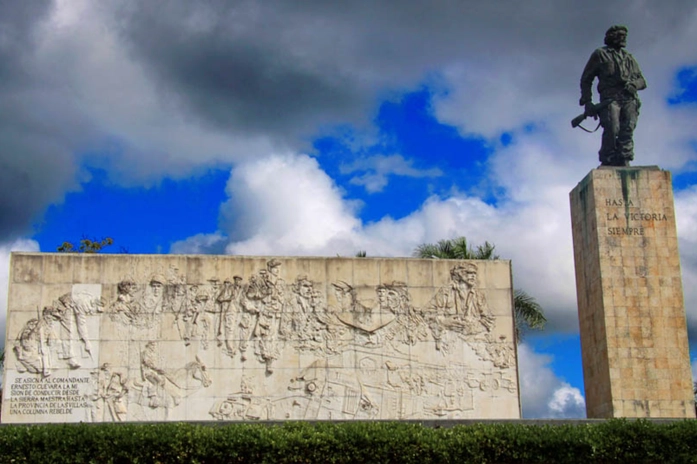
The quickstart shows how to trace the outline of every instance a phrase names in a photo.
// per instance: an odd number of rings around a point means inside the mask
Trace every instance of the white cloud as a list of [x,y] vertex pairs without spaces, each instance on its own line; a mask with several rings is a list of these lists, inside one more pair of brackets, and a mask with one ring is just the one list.
[[413,160],[406,160],[400,155],[376,155],[357,159],[351,163],[345,164],[340,167],[340,173],[345,174],[360,172],[364,174],[353,177],[349,182],[355,185],[363,185],[368,193],[374,193],[382,191],[387,184],[389,175],[419,178],[426,178],[442,176],[443,172],[439,168],[421,169],[413,168]]
[[0,335],[0,348],[4,347],[5,342],[7,310],[8,290],[10,267],[10,256],[11,252],[16,251],[34,252],[39,251],[39,246],[36,241],[28,239],[18,239],[11,242],[0,244]]
[[344,250],[348,244],[355,242],[355,235],[360,223],[350,205],[342,199],[340,192],[328,175],[321,170],[316,160],[306,155],[280,154],[241,164],[234,169],[227,187],[231,199],[220,209],[227,227],[226,232],[234,241],[227,246],[227,253],[244,254],[313,254],[327,253],[333,255]]
[[518,358],[522,408],[524,418],[585,418],[585,400],[578,388],[572,387],[564,381],[557,377],[549,365],[552,359],[551,355],[536,353],[525,343],[518,346]]
[[[103,164],[114,178],[127,183],[144,183],[166,176],[184,176],[202,165],[245,163],[299,147],[335,124],[357,124],[363,129],[377,100],[436,81],[443,91],[433,104],[434,114],[466,132],[494,139],[503,131],[519,131],[520,145],[529,151],[527,176],[495,169],[493,179],[514,190],[513,200],[534,208],[536,195],[560,193],[595,165],[598,138],[571,131],[567,121],[578,112],[578,78],[583,65],[593,48],[601,44],[606,26],[620,20],[630,25],[630,45],[649,81],[637,134],[638,162],[677,169],[696,156],[687,143],[697,120],[694,110],[669,108],[663,101],[673,90],[675,69],[697,61],[697,6],[690,1],[638,2],[629,6],[617,0],[557,4],[536,0],[521,5],[483,1],[441,3],[436,7],[417,0],[400,2],[398,15],[394,6],[377,2],[354,1],[351,6],[288,2],[168,2],[165,9],[143,2],[120,0],[99,3],[79,0],[58,2],[44,14],[27,14],[27,37],[9,51],[9,78],[3,78],[0,138],[1,153],[24,153],[2,159],[10,165],[4,187],[15,192],[13,179],[22,179],[23,195],[1,195],[0,216],[0,231],[15,237],[49,203],[59,201],[66,190],[74,189],[84,153],[99,153],[90,162]],[[389,175],[437,175],[400,158],[388,157],[363,168],[353,181],[373,192],[383,188]],[[497,154],[503,166],[516,164],[516,148]],[[552,174],[566,178],[557,191],[544,191]],[[521,129],[532,122],[539,129],[530,135]],[[556,163],[566,157],[561,169],[542,162]],[[7,13],[8,25],[19,23]],[[539,147],[539,164],[532,163]]]
[[227,243],[227,237],[219,233],[214,233],[210,234],[199,234],[189,237],[184,240],[178,241],[172,244],[169,252],[175,254],[202,254],[206,253],[223,254]]
[[550,417],[555,418],[570,418],[585,417],[586,413],[585,406],[585,400],[578,388],[572,387],[563,381],[561,386],[555,390],[547,404],[550,412]]

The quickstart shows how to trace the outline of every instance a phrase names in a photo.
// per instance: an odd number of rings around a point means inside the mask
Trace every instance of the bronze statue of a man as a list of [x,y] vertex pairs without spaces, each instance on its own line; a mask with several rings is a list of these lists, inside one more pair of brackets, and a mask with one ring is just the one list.
[[[646,83],[638,64],[632,55],[623,49],[626,45],[628,27],[616,25],[609,28],[605,35],[605,46],[594,51],[585,67],[580,81],[581,93],[579,104],[585,107],[585,116],[600,117],[600,123],[604,129],[599,157],[602,166],[629,166],[629,161],[633,160],[634,154],[633,134],[637,121],[641,104],[636,91],[646,89]],[[592,84],[597,76],[598,80],[597,90],[600,96],[600,103],[594,106],[592,102]]]

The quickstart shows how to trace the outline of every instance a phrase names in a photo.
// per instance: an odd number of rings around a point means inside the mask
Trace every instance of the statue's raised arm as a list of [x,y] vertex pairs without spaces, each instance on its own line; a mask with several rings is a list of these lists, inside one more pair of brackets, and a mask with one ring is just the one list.
[[[584,107],[584,113],[572,121],[572,126],[576,127],[586,117],[600,118],[600,124],[604,129],[599,157],[602,166],[628,166],[634,157],[633,133],[636,126],[641,104],[637,92],[646,88],[646,82],[634,57],[625,50],[628,29],[624,26],[616,25],[608,29],[605,36],[605,46],[597,49],[593,52],[585,67],[580,81],[581,93],[579,104]],[[592,84],[597,77],[598,81],[599,104],[592,104]]]

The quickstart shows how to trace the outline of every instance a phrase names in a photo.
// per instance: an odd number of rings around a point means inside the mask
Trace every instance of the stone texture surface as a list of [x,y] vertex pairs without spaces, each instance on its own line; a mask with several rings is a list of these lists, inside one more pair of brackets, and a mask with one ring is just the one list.
[[405,259],[280,258],[215,256],[33,254],[13,253],[11,261],[2,421],[11,423],[100,421],[350,419],[501,419],[521,417],[513,327],[511,274],[509,261],[453,261]]
[[601,168],[591,171],[570,194],[578,303],[587,411],[588,418],[629,417],[695,417],[693,394],[671,178],[670,173],[655,167]]

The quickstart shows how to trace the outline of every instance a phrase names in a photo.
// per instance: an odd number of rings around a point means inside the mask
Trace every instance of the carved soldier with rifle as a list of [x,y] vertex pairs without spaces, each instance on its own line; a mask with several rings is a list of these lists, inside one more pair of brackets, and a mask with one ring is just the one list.
[[[608,29],[605,36],[605,46],[594,51],[585,67],[580,81],[581,93],[579,104],[585,108],[585,112],[572,121],[572,126],[576,127],[587,117],[600,118],[600,124],[604,129],[599,157],[602,166],[628,166],[634,156],[633,134],[637,121],[641,104],[636,91],[646,89],[646,82],[634,57],[622,48],[626,47],[627,30],[625,26],[614,25]],[[596,77],[599,79],[597,89],[600,96],[600,103],[593,105],[592,100],[592,85]]]

